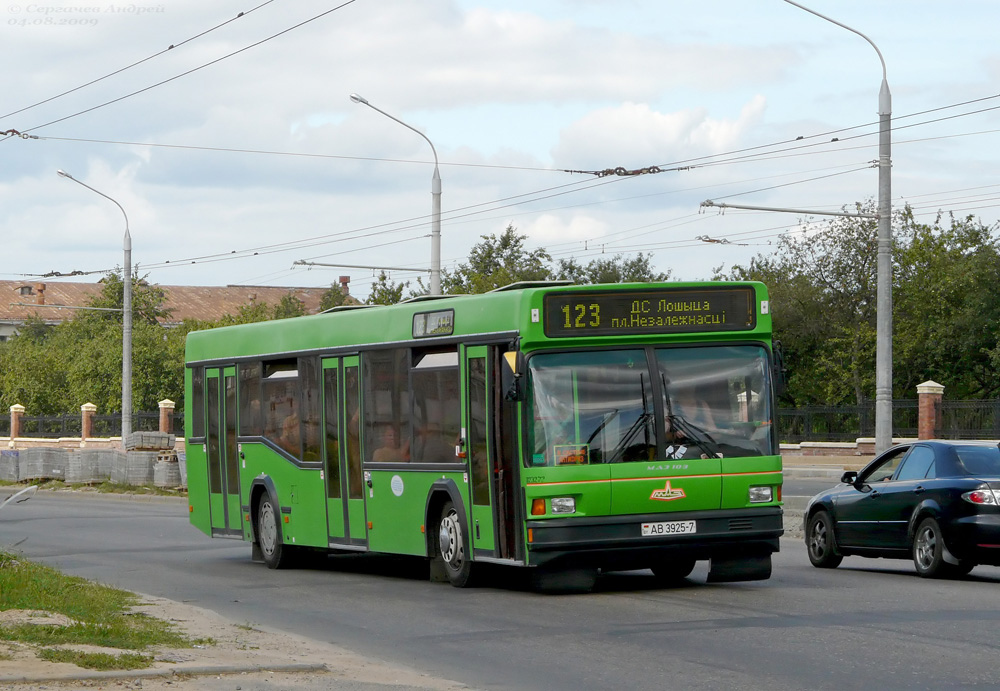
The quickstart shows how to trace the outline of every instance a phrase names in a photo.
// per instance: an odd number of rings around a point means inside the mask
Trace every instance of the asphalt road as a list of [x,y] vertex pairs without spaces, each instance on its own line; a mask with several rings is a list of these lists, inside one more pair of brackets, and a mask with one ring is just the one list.
[[912,563],[848,558],[838,570],[826,571],[810,567],[801,541],[783,540],[770,581],[706,585],[704,563],[681,587],[658,589],[648,571],[602,575],[595,593],[570,597],[532,593],[511,570],[492,570],[489,587],[461,590],[422,579],[422,569],[412,561],[382,558],[333,558],[301,570],[272,571],[250,561],[247,543],[210,539],[190,526],[183,501],[127,500],[41,493],[28,502],[0,511],[0,545],[74,574],[133,590],[205,606],[239,622],[259,623],[333,643],[365,654],[486,689],[817,689],[923,689],[1000,687],[1000,668],[996,663],[1000,637],[1000,568],[979,567],[961,581],[929,581],[916,577]]

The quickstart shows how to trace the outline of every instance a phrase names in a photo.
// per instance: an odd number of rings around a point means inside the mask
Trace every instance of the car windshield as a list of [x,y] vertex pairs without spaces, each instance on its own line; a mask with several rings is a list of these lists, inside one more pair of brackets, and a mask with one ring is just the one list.
[[774,454],[765,349],[758,346],[708,346],[702,347],[584,351],[539,354],[529,358],[530,464],[537,466],[626,462],[671,457],[678,448],[692,448],[706,456],[757,456]]

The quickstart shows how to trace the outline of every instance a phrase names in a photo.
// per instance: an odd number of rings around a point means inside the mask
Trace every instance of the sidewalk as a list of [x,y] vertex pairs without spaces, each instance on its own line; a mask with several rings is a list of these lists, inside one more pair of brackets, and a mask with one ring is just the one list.
[[[81,689],[123,689],[199,691],[275,691],[317,691],[329,689],[415,689],[431,691],[456,691],[470,687],[362,656],[334,645],[279,631],[249,622],[239,623],[228,620],[211,611],[176,601],[140,594],[143,604],[133,610],[170,622],[191,639],[210,639],[211,643],[188,648],[154,649],[154,664],[145,670],[93,671],[70,664],[43,661],[35,655],[35,646],[0,642],[0,686],[5,691],[27,691]],[[126,651],[96,649],[92,651],[114,654]]]

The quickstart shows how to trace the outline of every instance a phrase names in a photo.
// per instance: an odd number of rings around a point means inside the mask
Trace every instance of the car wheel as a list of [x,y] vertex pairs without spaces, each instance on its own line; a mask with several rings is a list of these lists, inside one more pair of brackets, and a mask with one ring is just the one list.
[[952,565],[944,561],[944,541],[942,531],[936,519],[928,517],[922,520],[916,530],[912,547],[913,559],[918,575],[927,578],[940,578],[952,576],[963,575],[971,569],[971,565],[965,563],[958,565]]
[[810,517],[805,536],[809,560],[816,568],[837,568],[844,558],[838,551],[831,517],[827,511],[819,511]]

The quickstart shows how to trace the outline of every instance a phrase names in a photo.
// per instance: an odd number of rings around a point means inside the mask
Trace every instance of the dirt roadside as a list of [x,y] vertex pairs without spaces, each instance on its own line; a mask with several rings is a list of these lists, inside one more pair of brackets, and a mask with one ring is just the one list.
[[[150,668],[125,672],[94,672],[71,664],[47,662],[36,657],[33,647],[0,642],[0,661],[0,688],[12,691],[29,691],[81,689],[123,689],[199,691],[263,691],[313,691],[323,689],[424,689],[432,691],[455,691],[471,687],[364,657],[333,645],[265,628],[254,623],[229,621],[211,611],[165,599],[141,595],[143,604],[134,610],[171,622],[192,639],[212,638],[214,645],[193,648],[165,648],[152,651],[155,661]],[[5,613],[6,620],[44,620],[43,614]]]

